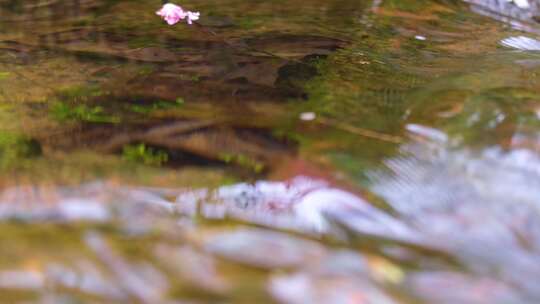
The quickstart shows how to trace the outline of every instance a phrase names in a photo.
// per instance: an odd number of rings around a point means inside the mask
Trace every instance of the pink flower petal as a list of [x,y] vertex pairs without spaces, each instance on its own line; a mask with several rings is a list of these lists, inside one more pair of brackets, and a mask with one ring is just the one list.
[[199,19],[200,13],[198,12],[184,11],[180,6],[170,3],[166,3],[160,10],[155,13],[162,17],[169,25],[173,25],[177,23],[181,20],[186,19],[188,24],[192,24],[194,21]]

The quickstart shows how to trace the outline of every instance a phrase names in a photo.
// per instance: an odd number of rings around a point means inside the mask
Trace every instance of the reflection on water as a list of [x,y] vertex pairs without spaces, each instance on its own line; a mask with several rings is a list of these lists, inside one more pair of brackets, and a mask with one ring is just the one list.
[[[540,216],[538,205],[540,182],[540,159],[537,154],[526,150],[502,151],[498,148],[491,148],[479,153],[471,151],[450,151],[441,146],[407,145],[403,149],[409,156],[387,160],[387,166],[392,170],[390,174],[374,174],[375,184],[373,190],[387,200],[398,214],[399,218],[415,230],[421,232],[426,239],[459,259],[462,264],[478,278],[478,285],[485,279],[503,291],[504,297],[497,296],[490,299],[464,300],[474,295],[462,294],[453,299],[441,299],[439,295],[426,295],[439,302],[450,303],[454,302],[473,303],[485,301],[497,303],[525,303],[537,301],[539,294],[528,276],[537,277],[540,273],[538,266]],[[439,284],[436,280],[446,281],[445,274],[429,278],[420,274],[419,284]],[[458,284],[468,285],[457,276],[448,280]]]
[[[217,258],[270,271],[277,268],[295,270],[290,275],[270,273],[267,284],[270,294],[286,303],[301,303],[302,299],[311,298],[316,303],[337,303],[357,298],[374,303],[395,303],[368,278],[377,271],[370,269],[369,261],[354,251],[345,249],[331,250],[314,241],[292,236],[284,233],[252,228],[207,230],[201,226],[199,217],[219,221],[227,218],[282,229],[291,229],[312,234],[331,234],[332,228],[325,213],[340,212],[354,218],[355,225],[360,225],[363,233],[392,238],[408,232],[400,223],[350,192],[329,186],[326,181],[300,176],[286,182],[258,182],[254,185],[242,184],[222,187],[214,191],[153,188],[135,188],[95,183],[72,189],[42,189],[6,189],[2,194],[2,221],[13,220],[21,221],[22,228],[31,223],[61,222],[66,224],[81,221],[92,223],[115,222],[117,231],[129,239],[150,237],[157,231],[168,231],[164,239],[146,243],[141,249],[152,256],[151,260],[160,261],[157,265],[147,264],[135,265],[110,245],[98,226],[85,228],[77,232],[81,239],[74,239],[91,250],[79,258],[77,250],[67,249],[68,260],[76,259],[74,265],[57,257],[37,257],[38,269],[12,269],[1,272],[0,288],[17,290],[46,290],[55,300],[53,290],[46,286],[67,287],[78,292],[111,300],[134,299],[144,303],[164,302],[176,281],[160,264],[164,263],[174,269],[171,275],[179,275],[187,284],[216,295],[230,293],[231,284],[215,266]],[[171,241],[183,243],[180,248],[166,243]],[[6,253],[11,255],[13,248],[6,248]],[[288,284],[299,285],[291,290]]]
[[[212,191],[162,188],[138,188],[99,183],[64,189],[13,188],[2,191],[1,220],[16,220],[25,223],[52,222],[75,223],[81,220],[88,223],[115,222],[118,230],[128,238],[145,238],[159,231],[168,231],[164,241],[145,243],[141,249],[155,251],[152,258],[178,264],[181,273],[199,288],[220,294],[228,292],[230,283],[213,266],[216,258],[269,271],[282,268],[295,270],[287,275],[271,275],[268,279],[269,293],[285,303],[301,303],[301,299],[312,298],[317,303],[338,303],[359,297],[370,303],[394,303],[381,279],[399,289],[404,288],[409,295],[438,303],[532,303],[540,298],[534,279],[540,276],[537,260],[540,253],[540,214],[537,203],[540,192],[540,157],[526,150],[504,152],[494,147],[479,154],[464,150],[450,151],[439,142],[431,141],[407,144],[402,147],[404,156],[385,161],[391,172],[373,172],[370,176],[374,183],[373,190],[392,206],[392,215],[370,204],[357,194],[333,186],[321,179],[299,176],[284,182],[270,181],[224,186]],[[163,300],[174,283],[161,268],[132,265],[109,245],[98,227],[81,229],[81,241],[93,252],[91,256],[110,270],[96,278],[84,269],[66,269],[55,262],[43,260],[46,273],[16,269],[2,272],[2,288],[30,290],[44,288],[49,281],[110,299],[132,297],[146,303]],[[330,252],[317,242],[259,228],[209,229],[202,224],[206,221],[246,223],[334,238],[342,246],[347,239],[354,244],[357,236],[386,241],[372,244],[372,249],[399,263],[421,265],[432,259],[442,259],[426,269],[401,268],[388,261],[380,262],[373,255],[364,257],[345,248]],[[199,267],[185,268],[180,260],[187,259],[200,264],[205,273],[201,274]],[[166,243],[169,238],[182,242],[182,249],[171,248]],[[456,286],[460,292],[441,292],[440,288],[447,285]],[[96,262],[85,261],[92,270]],[[425,250],[433,250],[427,256]]]
[[539,7],[536,1],[521,0],[513,1],[487,0],[489,1],[466,0],[466,2],[470,3],[473,11],[506,23],[517,29],[527,31],[527,32],[538,33],[538,30],[536,25],[538,18],[538,13]]
[[394,1],[292,1],[287,3],[240,1],[181,3],[203,12],[197,24],[169,27],[155,13],[162,1],[18,1],[0,0],[0,303],[337,303],[404,304],[429,303],[522,304],[539,302],[540,254],[540,108],[538,3],[534,1],[467,1],[460,3],[416,0]]
[[510,37],[502,40],[501,43],[502,45],[520,50],[527,51],[536,51],[540,50],[540,42],[537,40],[522,36],[519,36],[515,37]]

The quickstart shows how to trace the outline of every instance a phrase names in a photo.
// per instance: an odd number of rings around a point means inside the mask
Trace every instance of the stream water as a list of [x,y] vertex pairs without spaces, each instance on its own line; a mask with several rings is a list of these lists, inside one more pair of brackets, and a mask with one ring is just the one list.
[[169,26],[155,14],[163,2],[156,0],[0,0],[0,303],[196,303],[519,304],[540,303],[540,16],[540,4],[523,0],[380,0],[366,1],[332,0],[289,1],[205,0],[177,3],[202,15],[198,23]]

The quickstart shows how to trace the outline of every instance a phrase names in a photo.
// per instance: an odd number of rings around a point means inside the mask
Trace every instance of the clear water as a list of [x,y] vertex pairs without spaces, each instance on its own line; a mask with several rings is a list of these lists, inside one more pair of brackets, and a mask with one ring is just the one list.
[[84,0],[20,1],[0,1],[0,303],[539,303],[537,282],[540,277],[540,71],[538,5],[532,2],[456,1],[187,1],[182,6],[202,13],[199,24],[167,26],[155,13],[161,1]]

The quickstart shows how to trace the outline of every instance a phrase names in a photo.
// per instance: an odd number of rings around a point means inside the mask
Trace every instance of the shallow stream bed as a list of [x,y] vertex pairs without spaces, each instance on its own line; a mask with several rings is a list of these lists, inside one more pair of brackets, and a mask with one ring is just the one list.
[[164,303],[533,304],[540,300],[540,4],[526,1],[480,0],[462,1],[436,0],[287,0],[205,0],[177,3],[202,15],[198,23],[169,26],[155,14],[163,2],[156,0],[0,0],[0,303]]

